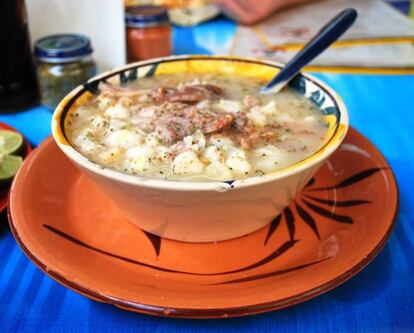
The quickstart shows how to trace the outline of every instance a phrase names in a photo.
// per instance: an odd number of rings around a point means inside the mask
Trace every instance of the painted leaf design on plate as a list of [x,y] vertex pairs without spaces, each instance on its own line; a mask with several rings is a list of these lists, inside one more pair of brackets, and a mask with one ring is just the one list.
[[276,230],[280,224],[282,218],[282,214],[279,214],[272,220],[269,226],[268,232],[266,236],[266,238],[264,242],[264,245],[266,245],[270,238]]
[[157,257],[158,257],[160,253],[161,243],[162,238],[161,237],[150,233],[146,231],[142,230],[146,237],[148,238],[152,245],[155,251]]
[[248,282],[263,279],[280,275],[285,274],[302,269],[306,268],[313,265],[320,263],[327,260],[331,258],[332,257],[328,257],[326,258],[325,258],[308,263],[291,267],[286,269],[272,271],[267,273],[259,274],[242,278],[234,279],[226,281],[225,282],[215,283],[215,285],[229,284],[234,283]]
[[313,211],[319,215],[341,223],[352,224],[353,222],[352,218],[348,216],[342,215],[337,214],[331,211],[325,209],[319,206],[313,204],[308,201],[304,200],[302,201]]
[[50,231],[56,235],[61,237],[74,244],[112,258],[117,259],[132,264],[157,270],[172,273],[177,273],[189,275],[210,276],[230,274],[250,270],[264,265],[276,259],[294,246],[299,240],[290,240],[285,242],[274,250],[274,251],[264,258],[250,265],[229,271],[212,273],[199,273],[175,270],[149,264],[104,250],[86,243],[52,226],[44,224],[43,227]]
[[305,188],[312,187],[310,186],[314,185],[315,181],[315,177],[312,177],[304,187]]
[[365,170],[347,178],[335,185],[326,187],[312,189],[309,191],[318,191],[335,189],[342,188],[346,187],[359,182],[373,175],[373,174],[388,168],[381,168],[375,167],[377,168],[373,168]]
[[160,270],[165,272],[180,273],[179,271],[168,269],[141,262],[130,258],[115,254],[86,243],[76,238],[71,235],[60,230],[50,225],[43,224],[43,227],[55,234],[77,245],[93,251],[101,254],[107,256],[129,263],[149,268]]
[[286,223],[288,230],[290,239],[292,240],[294,239],[295,231],[295,218],[290,208],[288,207],[286,207],[284,211],[284,215],[285,217]]
[[295,203],[295,204],[297,211],[299,215],[306,224],[312,229],[316,236],[319,240],[321,239],[320,236],[316,223],[312,216],[296,202]]
[[329,206],[336,207],[349,207],[361,205],[371,203],[371,201],[367,200],[363,200],[359,199],[351,200],[340,201],[332,200],[321,199],[313,196],[307,195],[305,194],[306,197],[315,201]]

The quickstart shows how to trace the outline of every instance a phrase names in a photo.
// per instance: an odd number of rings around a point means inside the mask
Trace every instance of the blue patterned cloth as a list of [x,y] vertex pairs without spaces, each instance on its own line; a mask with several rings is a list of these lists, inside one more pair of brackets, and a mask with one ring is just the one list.
[[[279,311],[244,318],[202,321],[159,318],[127,312],[106,304],[95,302],[67,289],[46,276],[29,261],[16,244],[10,232],[5,214],[0,221],[0,332],[222,332],[231,333],[276,331],[280,333],[296,331],[309,332],[414,332],[414,209],[413,183],[414,165],[413,132],[414,122],[414,76],[404,76],[316,74],[340,93],[349,109],[351,124],[370,139],[382,152],[388,160],[396,175],[400,191],[400,210],[396,227],[386,247],[370,265],[359,274],[341,286],[308,302]],[[228,20],[218,19],[193,29],[187,28],[176,28],[174,32],[175,50],[176,54],[217,52],[228,43],[235,27]],[[18,128],[35,146],[50,134],[51,113],[43,107],[37,107],[20,113],[0,116],[0,120]]]

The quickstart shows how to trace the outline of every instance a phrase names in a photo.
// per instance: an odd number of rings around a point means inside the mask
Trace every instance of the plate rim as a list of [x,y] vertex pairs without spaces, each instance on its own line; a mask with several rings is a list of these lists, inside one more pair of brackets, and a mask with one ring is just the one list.
[[[97,292],[78,283],[69,280],[59,273],[52,269],[48,268],[28,249],[19,236],[15,228],[13,219],[10,208],[10,202],[12,193],[8,196],[7,213],[10,229],[17,243],[27,257],[44,273],[55,281],[67,288],[93,300],[110,304],[122,309],[134,312],[152,315],[172,318],[203,319],[226,318],[239,317],[268,312],[284,308],[304,302],[327,292],[337,287],[353,277],[363,269],[381,252],[395,227],[399,211],[400,200],[399,187],[394,173],[388,161],[376,146],[365,136],[354,128],[350,127],[350,132],[354,132],[369,142],[377,151],[384,160],[390,172],[389,178],[393,181],[396,191],[396,203],[390,223],[382,238],[368,254],[360,261],[344,272],[324,283],[304,292],[280,299],[255,304],[251,304],[237,307],[215,308],[205,309],[172,307],[156,305],[152,305],[115,297]],[[53,140],[51,136],[39,145],[42,146]]]

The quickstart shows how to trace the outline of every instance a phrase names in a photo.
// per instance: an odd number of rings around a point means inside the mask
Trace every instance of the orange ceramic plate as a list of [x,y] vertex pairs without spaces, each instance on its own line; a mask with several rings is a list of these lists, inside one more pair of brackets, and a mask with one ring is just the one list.
[[15,179],[10,196],[9,217],[14,236],[26,254],[47,274],[64,285],[95,300],[107,302],[128,310],[164,316],[199,318],[239,316],[279,309],[314,297],[341,284],[365,267],[383,247],[392,230],[397,209],[398,193],[394,177],[386,161],[371,143],[360,134],[351,129],[344,143],[292,204],[263,229],[241,238],[215,243],[184,243],[160,238],[144,232],[126,221],[106,197],[70,163],[51,139],[43,143],[25,162]]
[[[0,185],[0,213],[4,211],[4,210],[7,206],[8,196],[10,186],[9,182],[8,184],[4,184]],[[31,149],[31,147],[29,143],[24,139],[24,145],[25,145],[21,151],[20,155],[24,158],[30,153]],[[16,132],[20,133],[17,130],[10,126],[4,123],[0,123],[0,129],[8,130]]]

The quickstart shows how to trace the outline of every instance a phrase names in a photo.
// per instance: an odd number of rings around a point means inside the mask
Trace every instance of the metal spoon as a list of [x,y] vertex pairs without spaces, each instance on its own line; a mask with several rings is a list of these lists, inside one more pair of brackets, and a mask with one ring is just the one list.
[[357,17],[357,10],[350,8],[342,11],[325,25],[286,65],[280,70],[276,76],[261,89],[261,93],[268,94],[279,92],[290,80],[298,74],[301,69],[326,49],[348,30],[355,21]]

